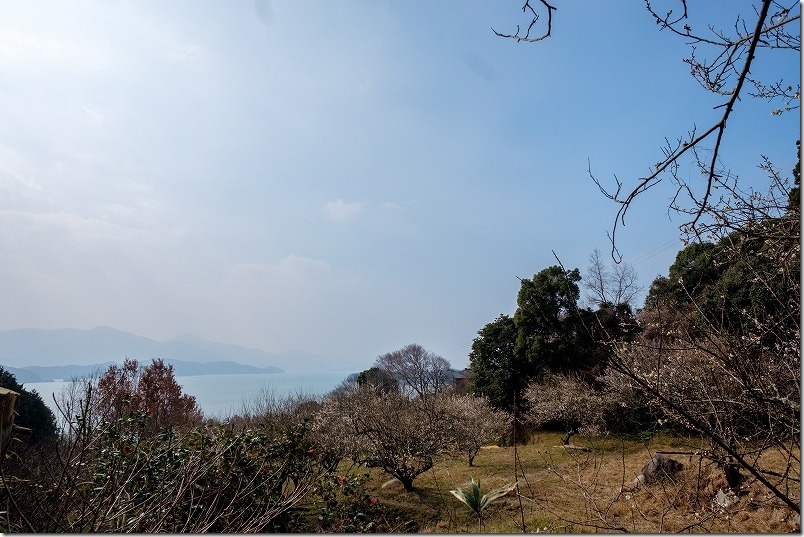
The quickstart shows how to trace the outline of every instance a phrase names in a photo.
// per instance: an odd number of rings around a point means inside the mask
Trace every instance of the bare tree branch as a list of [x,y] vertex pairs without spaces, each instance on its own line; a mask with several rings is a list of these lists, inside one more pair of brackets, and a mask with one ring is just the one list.
[[545,39],[551,35],[552,25],[552,12],[558,9],[544,0],[539,0],[542,5],[546,7],[548,19],[546,32],[539,37],[531,38],[530,33],[540,17],[534,8],[530,4],[530,0],[526,0],[522,8],[523,13],[529,11],[532,15],[532,19],[528,26],[524,36],[519,36],[521,26],[517,25],[517,29],[515,34],[503,34],[493,29],[492,30],[497,36],[516,40],[518,42],[526,42],[530,43],[540,41]]
[[616,306],[620,304],[630,304],[637,294],[641,292],[642,288],[638,283],[638,276],[632,265],[625,263],[614,263],[610,270],[606,268],[601,258],[599,250],[595,249],[590,256],[590,262],[583,280],[585,287],[592,293],[586,297],[591,302],[599,306],[606,303]]
[[[647,7],[662,29],[668,28],[678,35],[690,38],[692,43],[722,47],[723,51],[711,63],[701,62],[696,58],[694,45],[691,57],[686,62],[690,64],[693,76],[709,91],[729,96],[729,100],[719,106],[725,108],[721,119],[698,136],[694,128],[686,138],[677,140],[675,145],[667,144],[663,150],[665,158],[655,166],[653,173],[639,180],[638,184],[624,197],[619,196],[622,184],[617,180],[617,190],[612,194],[602,188],[599,181],[593,180],[606,196],[620,204],[610,237],[613,254],[617,227],[625,222],[625,214],[635,198],[661,181],[665,172],[669,173],[679,187],[669,207],[678,212],[686,212],[678,206],[678,195],[683,193],[692,200],[695,208],[693,212],[688,212],[690,220],[681,226],[683,232],[699,238],[704,214],[714,214],[710,205],[713,189],[736,181],[736,176],[718,169],[724,134],[730,117],[747,81],[757,88],[756,96],[769,100],[780,98],[786,99],[785,110],[798,108],[791,102],[800,98],[800,89],[777,82],[772,85],[765,85],[748,77],[758,48],[788,49],[800,52],[800,37],[787,32],[788,25],[800,19],[800,15],[791,15],[792,6],[788,9],[771,0],[764,0],[760,9],[752,32],[745,31],[745,21],[738,17],[735,29],[737,37],[731,38],[710,28],[717,38],[712,39],[693,33],[687,24],[680,31],[679,24],[688,18],[686,2],[682,0],[683,14],[671,20],[671,12],[662,17],[655,13],[647,1]],[[678,175],[679,159],[687,152],[693,154],[695,163],[706,178],[701,196],[694,195],[698,190]],[[715,142],[708,159],[701,158],[698,151],[703,141],[714,136]],[[732,74],[737,74],[737,81],[730,91],[722,89]],[[777,10],[773,15],[769,15],[772,6]],[[773,113],[777,115],[783,112],[777,108]],[[743,62],[738,72],[738,62]]]
[[[661,151],[662,159],[652,166],[650,174],[637,180],[634,187],[624,192],[624,184],[615,176],[613,189],[606,188],[593,174],[589,165],[589,175],[605,197],[619,204],[609,236],[612,255],[617,260],[616,235],[620,225],[624,225],[629,208],[636,198],[669,177],[678,186],[667,210],[688,214],[689,219],[680,226],[683,233],[699,239],[701,228],[709,211],[715,187],[736,182],[736,175],[719,167],[727,125],[738,101],[745,95],[768,101],[782,101],[772,114],[777,115],[799,108],[800,83],[785,84],[783,80],[767,82],[750,77],[758,49],[800,53],[800,5],[795,1],[763,0],[754,13],[756,19],[739,14],[731,30],[725,31],[708,24],[702,31],[694,29],[686,0],[679,0],[680,9],[661,14],[655,10],[650,0],[646,0],[646,8],[661,30],[666,30],[686,40],[691,49],[689,57],[684,60],[690,67],[690,73],[705,90],[728,98],[718,107],[724,111],[718,120],[701,131],[695,125],[686,135],[673,141],[666,139]],[[497,36],[529,42],[542,40],[551,35],[553,11],[557,8],[541,0],[548,16],[546,33],[538,37],[530,38],[531,30],[539,19],[539,14],[529,0],[521,7],[533,17],[523,37],[519,27],[514,35],[495,32]],[[680,164],[685,156],[690,156],[705,178],[700,182],[692,182],[680,176]],[[692,199],[694,209],[690,211],[679,206],[682,199]],[[744,88],[747,82],[753,90]]]

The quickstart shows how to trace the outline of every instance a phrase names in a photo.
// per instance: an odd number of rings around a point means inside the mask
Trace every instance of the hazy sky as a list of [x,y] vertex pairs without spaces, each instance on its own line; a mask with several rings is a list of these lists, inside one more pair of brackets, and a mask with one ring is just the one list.
[[[277,351],[297,349],[319,354],[346,368],[365,369],[377,355],[416,341],[462,368],[477,331],[500,314],[514,312],[519,281],[554,263],[553,249],[567,267],[585,269],[594,248],[609,252],[606,235],[617,207],[604,199],[587,175],[588,161],[599,178],[632,184],[660,159],[663,141],[709,125],[723,112],[712,108],[724,101],[703,91],[689,75],[684,41],[658,29],[641,2],[557,1],[552,38],[537,44],[519,44],[493,35],[527,23],[517,1],[131,1],[51,2],[6,0],[0,7],[0,249],[1,329],[114,327],[162,341],[187,332],[212,340]],[[724,161],[746,181],[764,178],[755,168],[764,154],[789,176],[801,127],[798,113],[771,117],[775,105],[748,99],[739,103],[728,128]],[[667,217],[668,188],[659,187],[638,201],[618,238],[625,261],[634,263],[644,285],[665,272],[677,252],[680,220]],[[738,10],[752,10],[750,1],[689,2],[691,11],[732,24]],[[792,53],[756,68],[800,79],[799,57]]]

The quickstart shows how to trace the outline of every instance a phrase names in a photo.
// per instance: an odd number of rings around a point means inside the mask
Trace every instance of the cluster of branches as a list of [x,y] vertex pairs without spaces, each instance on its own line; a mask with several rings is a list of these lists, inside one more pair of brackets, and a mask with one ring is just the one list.
[[[741,187],[738,175],[722,165],[726,129],[738,103],[745,95],[776,105],[769,115],[774,117],[799,108],[800,84],[774,77],[761,79],[751,74],[761,54],[800,54],[800,3],[796,1],[760,0],[751,14],[736,14],[732,28],[723,29],[695,20],[687,0],[677,0],[674,8],[662,13],[646,0],[647,10],[660,29],[683,39],[691,48],[686,61],[692,76],[704,90],[723,98],[721,115],[705,129],[693,128],[672,142],[666,138],[661,159],[634,186],[626,188],[615,175],[615,188],[607,188],[589,171],[590,177],[604,195],[619,205],[610,234],[612,254],[616,258],[615,235],[635,199],[667,178],[674,184],[675,193],[667,207],[685,217],[681,230],[691,244],[678,257],[668,277],[655,280],[639,318],[641,333],[631,341],[609,340],[613,352],[608,356],[604,382],[622,396],[631,391],[665,414],[665,418],[704,434],[711,441],[713,458],[721,458],[724,468],[737,468],[749,474],[792,510],[800,511],[800,499],[789,481],[798,479],[800,448],[800,165],[796,165],[793,187],[764,155],[759,168],[767,173],[770,185],[765,193]],[[518,41],[539,41],[551,35],[554,5],[525,2],[522,10],[532,16],[525,35],[494,33]],[[760,458],[769,451],[781,453],[787,462],[786,471],[774,473],[760,466]],[[566,379],[540,386],[572,392],[578,382]],[[540,18],[539,10],[547,15],[546,31],[535,39],[530,36]],[[701,180],[690,180],[685,167],[687,162],[700,172]]]
[[[613,352],[609,355],[604,372],[593,384],[571,376],[548,379],[527,389],[531,419],[537,426],[551,421],[595,432],[609,425],[606,409],[644,407],[653,420],[680,431],[691,430],[709,440],[706,457],[720,465],[729,484],[737,492],[746,479],[756,480],[783,504],[798,513],[800,509],[800,414],[801,410],[800,359],[800,212],[797,189],[781,189],[778,172],[769,173],[768,193],[732,196],[732,211],[746,216],[744,227],[720,229],[724,234],[717,243],[693,243],[680,251],[667,276],[654,280],[643,310],[637,315],[641,330],[631,341],[610,341]],[[771,458],[782,459],[782,469],[769,469],[765,461]],[[776,210],[785,211],[779,217],[771,217]],[[780,198],[788,201],[781,210]],[[794,182],[799,182],[797,165]]]
[[[761,49],[787,53],[800,53],[799,2],[785,4],[772,0],[763,0],[751,20],[738,14],[731,32],[708,26],[708,33],[699,33],[690,26],[690,17],[686,0],[680,0],[679,12],[656,13],[650,2],[646,2],[648,10],[659,26],[685,39],[691,46],[691,53],[684,61],[690,65],[691,74],[705,90],[723,96],[726,100],[718,107],[724,110],[719,119],[701,132],[695,126],[684,136],[666,144],[662,149],[663,157],[646,177],[640,178],[630,191],[622,192],[623,184],[616,179],[616,190],[607,190],[590,172],[590,176],[606,197],[620,204],[611,233],[612,248],[618,224],[623,224],[629,207],[638,196],[668,177],[675,184],[675,194],[669,205],[671,209],[688,217],[681,227],[682,233],[695,238],[724,225],[740,226],[741,222],[728,217],[732,214],[726,201],[738,188],[738,176],[721,164],[726,127],[737,103],[744,94],[769,101],[783,100],[783,105],[771,111],[774,116],[799,107],[800,85],[781,81],[766,83],[751,77],[751,67]],[[690,154],[692,163],[704,179],[701,184],[688,180],[681,171],[681,158]],[[746,83],[753,85],[756,92],[745,91]],[[764,165],[769,166],[769,162],[763,157]]]
[[452,375],[448,361],[416,344],[379,356],[373,368],[358,375],[356,382],[345,383],[329,395],[316,415],[313,428],[315,434],[328,439],[322,454],[335,462],[348,458],[355,464],[379,467],[402,483],[406,491],[413,490],[413,480],[433,467],[435,457],[445,452],[466,455],[470,467],[482,446],[499,440],[506,432],[511,422],[507,413],[492,408],[486,398],[458,394],[451,383]]
[[283,516],[309,493],[322,471],[310,451],[311,446],[303,426],[290,427],[280,434],[264,429],[239,429],[214,422],[202,423],[194,399],[181,393],[171,368],[158,361],[144,368],[129,360],[122,367],[112,366],[103,376],[73,381],[60,402],[63,431],[53,442],[38,451],[1,461],[3,485],[1,492],[8,507],[3,520],[4,531],[81,533],[86,532],[251,532],[283,529]]
[[[615,235],[633,202],[642,194],[667,178],[674,184],[675,194],[668,205],[671,209],[687,217],[681,228],[683,233],[698,239],[714,226],[741,225],[741,221],[728,218],[730,211],[724,202],[734,190],[738,190],[737,175],[722,167],[725,131],[737,104],[743,97],[749,96],[776,106],[770,114],[776,116],[799,108],[800,88],[798,81],[785,82],[782,78],[760,79],[751,74],[760,52],[796,55],[800,54],[800,5],[798,1],[761,0],[758,7],[750,15],[736,14],[733,26],[729,29],[722,29],[695,18],[687,0],[678,0],[675,8],[659,12],[650,1],[646,0],[646,8],[658,27],[684,40],[690,47],[690,55],[683,60],[690,66],[691,76],[707,91],[723,97],[723,102],[718,107],[723,113],[704,130],[694,126],[683,136],[665,140],[661,157],[646,176],[638,179],[635,186],[627,187],[614,175],[614,188],[607,187],[593,175],[590,164],[589,175],[604,195],[619,205],[611,231],[612,254],[616,255]],[[536,4],[526,0],[521,9],[531,17],[525,33],[521,35],[519,25],[514,33],[493,32],[499,36],[521,42],[537,42],[551,36],[553,15],[557,8],[543,0]],[[682,166],[690,156],[690,163],[701,172],[702,181],[691,181]],[[546,20],[543,34],[533,38],[531,34],[546,13]],[[763,156],[763,168],[771,165]]]
[[[711,441],[713,457],[721,462],[725,470],[736,468],[758,480],[791,509],[800,510],[800,499],[797,495],[800,463],[800,277],[798,248],[783,251],[776,248],[738,249],[728,243],[714,262],[726,267],[721,278],[696,290],[681,278],[677,284],[688,297],[686,301],[667,293],[660,293],[656,305],[642,317],[647,327],[641,339],[618,348],[610,365],[629,387],[650,397],[654,405],[662,409],[668,418],[705,436]],[[769,472],[760,462],[767,453],[781,454],[787,462],[784,472]],[[740,304],[740,290],[746,290],[750,299]],[[742,276],[740,281],[722,281],[734,275]],[[713,297],[710,289],[720,291]]]
[[[518,400],[523,422],[538,427],[551,424],[589,433],[608,432],[624,425],[651,428],[662,426],[701,434],[711,442],[705,456],[722,467],[729,483],[738,491],[742,479],[754,479],[789,508],[799,512],[800,448],[800,223],[799,186],[792,186],[769,166],[767,192],[733,190],[720,226],[715,221],[709,228],[718,242],[692,242],[679,253],[667,276],[654,280],[644,306],[634,319],[635,331],[616,331],[623,323],[605,323],[604,307],[586,318],[577,306],[579,275],[556,265],[523,282],[514,319],[504,315],[480,330],[471,354],[476,393],[486,393],[501,408]],[[605,290],[605,273],[600,269],[599,256],[594,256],[588,285],[602,307],[606,292],[595,293],[595,286]],[[600,361],[594,365],[575,358],[578,349],[592,350],[601,346],[609,351],[595,354]],[[770,456],[783,459],[782,469],[769,469],[765,462]],[[793,185],[800,185],[799,164],[793,169]]]
[[482,446],[498,441],[507,431],[510,421],[506,413],[492,409],[486,400],[474,396],[443,393],[426,400],[422,398],[408,398],[398,390],[384,391],[372,385],[354,387],[336,392],[327,399],[316,416],[313,428],[320,435],[328,439],[324,451],[333,452],[336,459],[349,459],[355,464],[380,468],[401,483],[406,491],[412,491],[415,478],[433,467],[436,458],[445,453],[464,454],[470,466]]

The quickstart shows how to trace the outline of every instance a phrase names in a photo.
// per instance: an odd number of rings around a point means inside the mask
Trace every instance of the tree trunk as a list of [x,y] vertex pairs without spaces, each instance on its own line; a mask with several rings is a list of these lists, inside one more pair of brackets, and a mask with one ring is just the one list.
[[410,492],[414,491],[414,488],[412,484],[413,483],[413,479],[409,477],[401,477],[397,476],[397,477],[403,485],[404,489],[406,492]]
[[20,396],[17,392],[4,388],[0,388],[0,455],[5,454],[11,442],[15,428],[14,422],[16,410]]

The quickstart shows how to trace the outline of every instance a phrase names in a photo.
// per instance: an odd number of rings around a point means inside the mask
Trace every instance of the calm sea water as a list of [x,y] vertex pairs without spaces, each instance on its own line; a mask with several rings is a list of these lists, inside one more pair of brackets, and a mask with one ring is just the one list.
[[[278,397],[300,393],[312,395],[323,395],[330,391],[348,376],[349,372],[311,372],[305,373],[251,374],[215,375],[176,377],[177,382],[181,385],[184,393],[195,396],[198,404],[207,417],[224,417],[242,412],[245,405],[265,394],[271,394]],[[35,389],[54,412],[56,412],[52,394],[58,395],[66,385],[66,382],[31,382],[23,384],[26,390]]]

